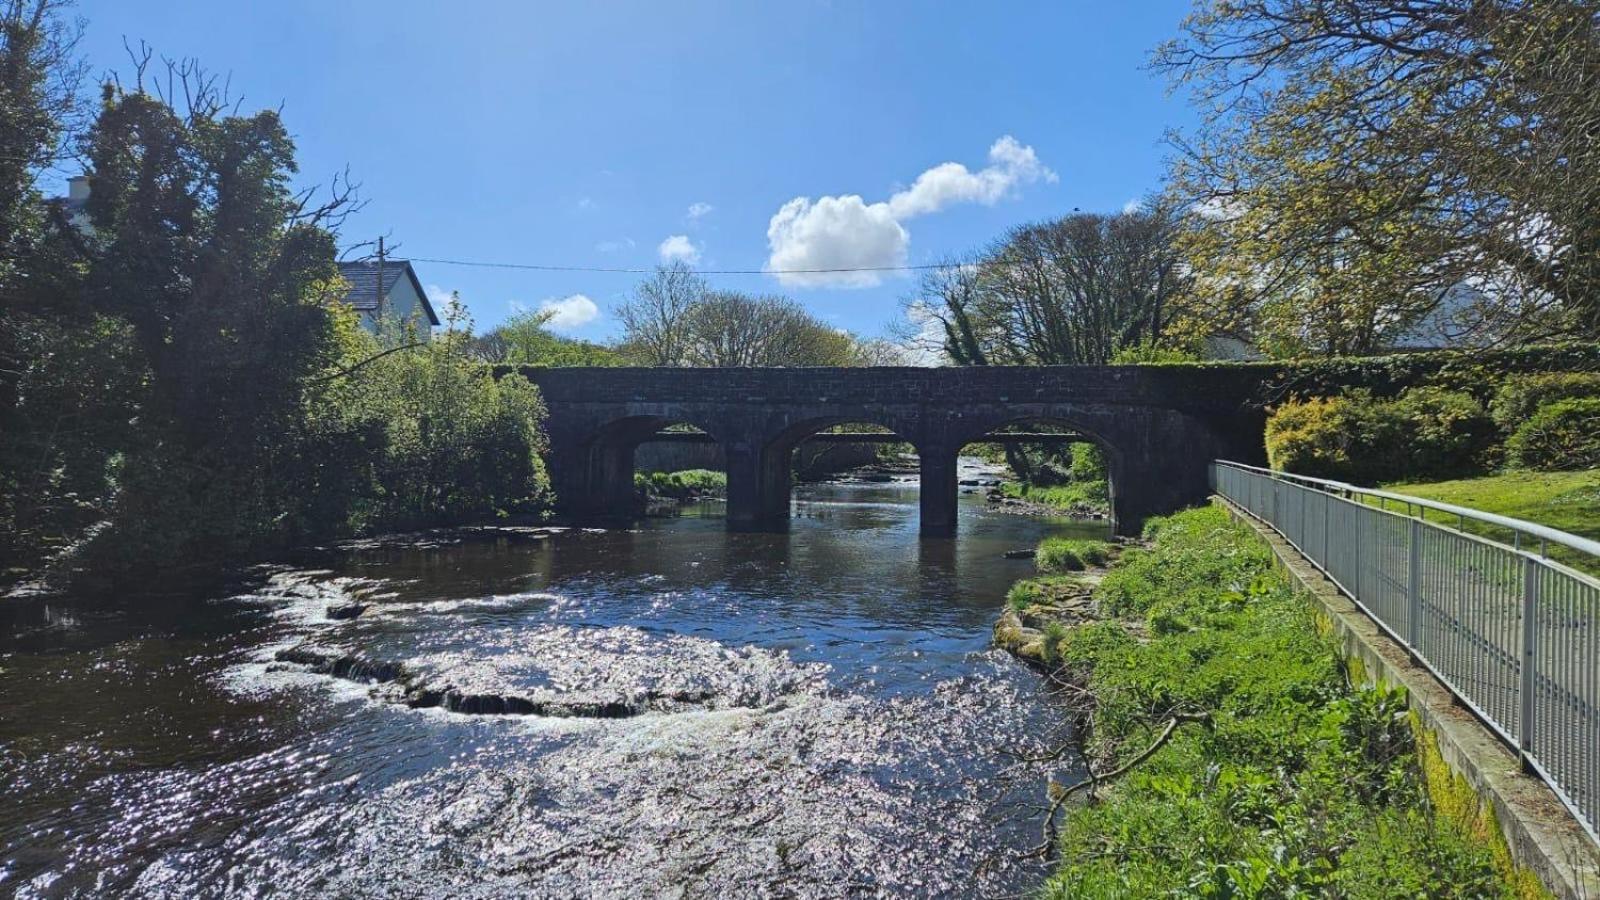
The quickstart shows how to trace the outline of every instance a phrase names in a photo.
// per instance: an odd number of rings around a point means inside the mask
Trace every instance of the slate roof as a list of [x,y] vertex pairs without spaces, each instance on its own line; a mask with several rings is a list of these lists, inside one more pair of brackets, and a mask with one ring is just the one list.
[[[378,266],[376,260],[339,261],[340,275],[352,286],[344,301],[359,311],[375,312],[378,300]],[[409,260],[387,259],[383,266],[384,296],[390,298],[403,277],[408,280],[418,296],[431,325],[440,325],[441,321],[428,299]]]

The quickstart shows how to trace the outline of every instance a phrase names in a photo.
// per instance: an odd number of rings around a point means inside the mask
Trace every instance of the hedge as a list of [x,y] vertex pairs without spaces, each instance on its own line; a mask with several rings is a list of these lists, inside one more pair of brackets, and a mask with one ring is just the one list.
[[1506,443],[1508,460],[1514,465],[1527,468],[1547,470],[1569,470],[1600,466],[1600,398],[1579,398],[1561,400],[1542,406],[1510,436]]

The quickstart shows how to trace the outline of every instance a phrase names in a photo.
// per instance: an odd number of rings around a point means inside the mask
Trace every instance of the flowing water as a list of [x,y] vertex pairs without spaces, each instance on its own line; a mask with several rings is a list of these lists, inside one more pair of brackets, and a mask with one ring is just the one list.
[[1025,891],[1041,870],[1013,856],[1038,841],[1043,778],[1072,779],[1072,768],[1019,765],[1017,757],[1060,737],[1061,714],[1035,674],[987,645],[1006,587],[1032,567],[1002,554],[1060,530],[1100,536],[1105,526],[1002,515],[965,496],[956,538],[918,538],[915,483],[803,487],[787,534],[730,534],[704,509],[622,530],[538,529],[445,533],[366,542],[323,553],[304,566],[265,569],[236,594],[110,613],[39,601],[0,601],[0,896],[76,896],[985,896]]

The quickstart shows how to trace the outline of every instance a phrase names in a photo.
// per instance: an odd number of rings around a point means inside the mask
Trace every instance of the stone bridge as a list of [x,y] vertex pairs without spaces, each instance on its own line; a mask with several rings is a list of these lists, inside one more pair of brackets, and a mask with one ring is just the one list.
[[1263,413],[1251,404],[1261,374],[1242,367],[1064,366],[1058,367],[874,368],[523,368],[522,373],[539,386],[549,410],[550,471],[561,510],[579,520],[632,511],[634,450],[666,426],[684,424],[701,429],[725,447],[728,480],[727,513],[731,528],[781,527],[790,516],[791,456],[797,444],[824,429],[847,423],[872,423],[889,429],[916,448],[921,464],[921,524],[925,533],[953,531],[957,513],[956,459],[961,449],[1008,425],[1066,425],[1094,440],[1106,451],[1117,532],[1136,535],[1146,517],[1169,512],[1207,497],[1207,462],[1218,457],[1259,464],[1263,459]]

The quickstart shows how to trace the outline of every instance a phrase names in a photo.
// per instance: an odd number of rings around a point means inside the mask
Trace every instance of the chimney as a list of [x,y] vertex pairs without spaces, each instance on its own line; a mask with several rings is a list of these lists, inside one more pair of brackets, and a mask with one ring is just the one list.
[[82,202],[88,199],[90,191],[88,175],[79,175],[70,178],[68,197],[70,201]]

